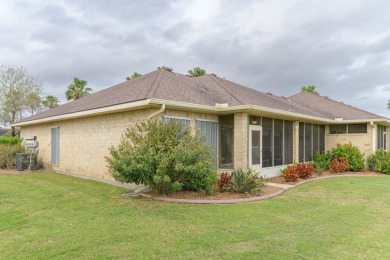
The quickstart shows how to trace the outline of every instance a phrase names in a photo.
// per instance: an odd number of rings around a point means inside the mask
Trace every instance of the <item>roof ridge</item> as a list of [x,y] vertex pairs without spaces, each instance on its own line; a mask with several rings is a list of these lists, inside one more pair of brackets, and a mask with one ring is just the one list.
[[243,104],[245,104],[245,101],[244,101],[234,93],[226,88],[215,79],[212,77],[218,77],[216,76],[212,76],[208,74],[206,75],[213,80],[218,86],[228,93],[235,99],[239,102]]
[[290,97],[296,96],[302,94],[309,94],[314,95],[321,98],[325,100],[331,101],[331,102],[340,104],[341,105],[347,106],[351,108],[355,109],[368,114],[382,118],[386,118],[386,117],[376,114],[360,108],[358,107],[353,106],[349,104],[347,104],[343,102],[332,99],[328,97],[322,96],[319,94],[312,93],[310,92],[304,91],[291,96]]
[[162,74],[163,74],[165,70],[164,69],[160,69],[159,71],[158,69],[158,73],[153,82],[151,86],[146,94],[147,97],[150,98],[154,97],[157,91],[161,81]]

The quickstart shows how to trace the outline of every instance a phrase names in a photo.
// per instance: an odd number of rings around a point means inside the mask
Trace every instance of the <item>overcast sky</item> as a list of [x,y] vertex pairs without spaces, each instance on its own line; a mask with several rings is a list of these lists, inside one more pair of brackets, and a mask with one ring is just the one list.
[[116,0],[104,1],[29,1],[1,0],[0,5],[0,65],[24,66],[29,74],[37,77],[44,82],[45,94],[58,96],[65,103],[64,92],[75,76],[87,80],[89,87],[96,91],[119,83],[134,72],[145,74],[163,65],[172,67],[175,72],[186,74],[189,69],[200,66],[208,72],[249,87],[279,95],[288,96],[298,92],[302,86],[314,85],[321,94],[390,118],[390,112],[385,108],[390,95],[390,1],[362,0],[313,0],[231,1],[227,0],[137,1]]

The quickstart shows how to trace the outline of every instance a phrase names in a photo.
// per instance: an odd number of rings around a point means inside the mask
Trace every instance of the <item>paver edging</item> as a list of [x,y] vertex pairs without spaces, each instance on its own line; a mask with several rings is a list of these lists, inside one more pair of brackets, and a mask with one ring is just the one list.
[[[249,202],[258,201],[270,198],[275,197],[282,194],[285,189],[281,188],[281,190],[271,194],[260,196],[248,198],[240,199],[216,200],[202,200],[180,199],[172,198],[156,197],[152,195],[143,193],[137,193],[142,197],[152,199],[159,201],[175,203],[190,204],[235,204]],[[306,180],[304,180],[298,183],[291,185],[290,189],[300,185],[309,182],[324,179],[342,177],[385,177],[380,175],[374,175],[352,174],[346,174],[344,175],[324,176]]]
[[139,193],[142,197],[147,198],[149,198],[160,201],[176,203],[191,204],[234,204],[248,202],[258,201],[274,197],[279,195],[283,193],[285,189],[281,189],[281,190],[271,194],[260,196],[247,198],[239,199],[216,200],[201,200],[181,199],[171,198],[155,197],[149,194],[141,193]]

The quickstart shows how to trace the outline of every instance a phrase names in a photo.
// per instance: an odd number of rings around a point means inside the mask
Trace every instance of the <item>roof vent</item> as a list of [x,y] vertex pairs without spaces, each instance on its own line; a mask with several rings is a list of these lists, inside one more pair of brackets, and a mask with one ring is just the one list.
[[215,106],[217,108],[227,108],[228,107],[228,103],[216,103]]
[[267,94],[272,96],[273,94],[269,92],[267,92]]
[[186,74],[187,77],[192,77],[192,75],[190,74]]
[[327,99],[328,99],[328,96],[322,96]]
[[216,76],[218,75],[214,73],[212,73],[209,75]]
[[164,66],[161,68],[170,72],[174,71],[173,70],[173,68],[165,66]]

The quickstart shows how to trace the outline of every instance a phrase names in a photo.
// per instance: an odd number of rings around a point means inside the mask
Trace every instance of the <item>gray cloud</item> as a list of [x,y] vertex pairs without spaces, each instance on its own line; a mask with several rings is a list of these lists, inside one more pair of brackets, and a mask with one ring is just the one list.
[[8,1],[0,3],[0,16],[2,23],[0,30],[0,56],[4,65],[23,65],[30,73],[44,81],[47,94],[56,95],[65,102],[64,92],[74,76],[86,79],[95,91],[119,83],[134,72],[147,73],[162,65],[172,66],[178,73],[186,73],[188,69],[199,66],[235,82],[264,91],[286,96],[298,92],[303,85],[316,85],[320,93],[376,113],[390,116],[385,107],[390,95],[390,30],[390,3],[377,0],[369,1],[310,1],[306,0],[284,1],[244,1],[198,1],[67,1]]

